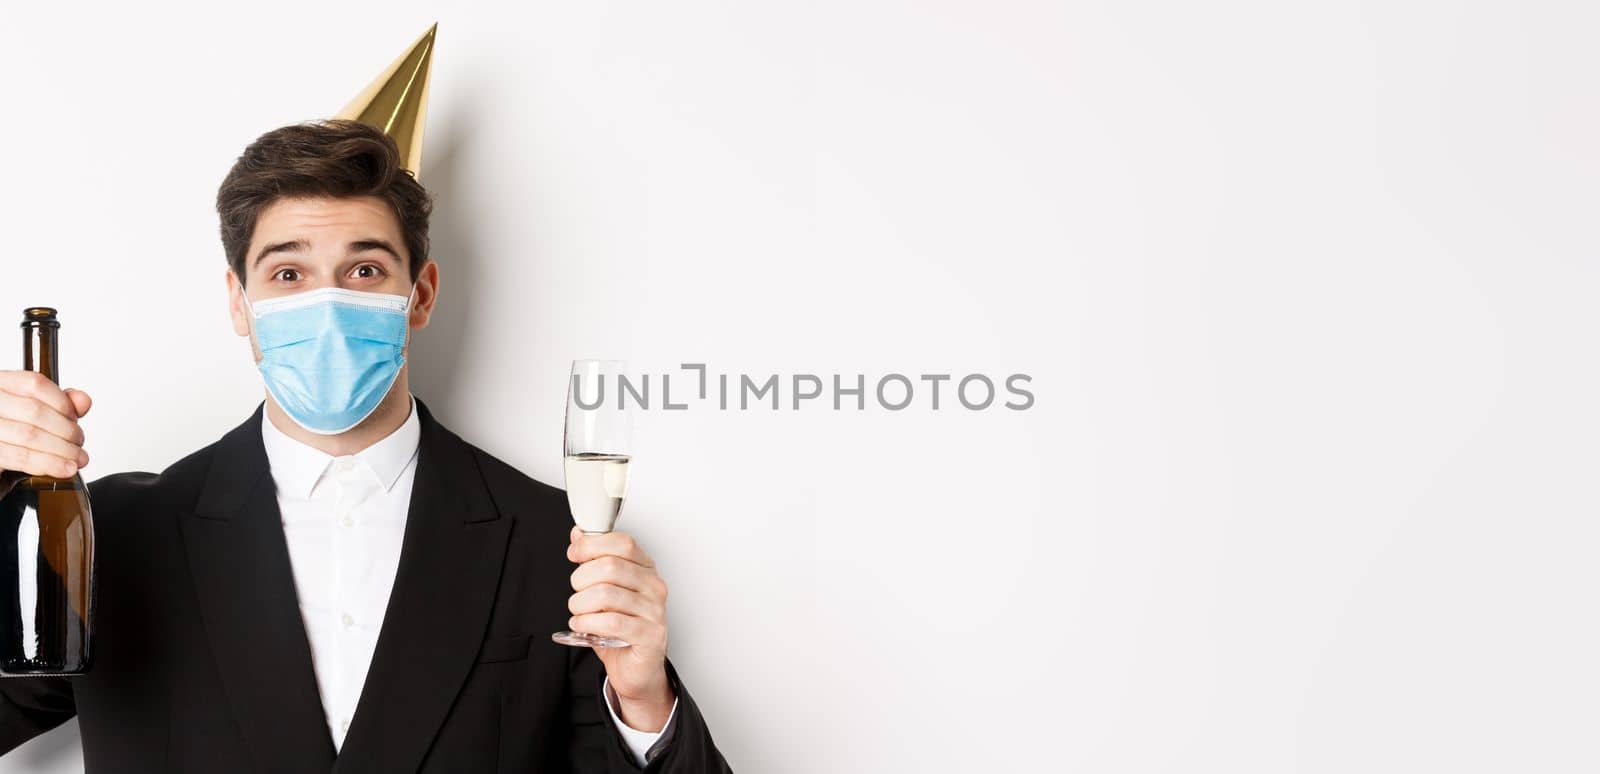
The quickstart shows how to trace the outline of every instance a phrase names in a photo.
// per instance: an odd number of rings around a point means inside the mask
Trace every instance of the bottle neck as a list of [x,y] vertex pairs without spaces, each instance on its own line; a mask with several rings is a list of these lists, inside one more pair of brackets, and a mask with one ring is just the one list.
[[58,329],[56,325],[27,321],[22,325],[23,337],[24,369],[41,373],[59,385],[59,368]]

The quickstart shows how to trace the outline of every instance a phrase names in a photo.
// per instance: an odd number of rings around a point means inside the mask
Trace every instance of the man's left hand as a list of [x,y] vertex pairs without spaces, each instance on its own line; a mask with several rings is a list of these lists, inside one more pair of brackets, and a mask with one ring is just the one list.
[[627,648],[595,648],[620,703],[622,720],[636,730],[658,732],[665,726],[675,700],[664,669],[667,640],[666,611],[667,585],[657,572],[652,560],[628,533],[618,531],[587,536],[575,525],[569,535],[568,559],[580,565],[570,577],[575,592],[569,599],[571,630],[618,638],[629,643]]

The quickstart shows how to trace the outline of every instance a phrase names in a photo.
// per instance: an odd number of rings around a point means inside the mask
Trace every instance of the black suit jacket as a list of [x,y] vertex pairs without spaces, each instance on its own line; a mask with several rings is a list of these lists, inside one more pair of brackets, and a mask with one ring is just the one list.
[[[0,753],[78,715],[87,774],[131,772],[392,774],[462,772],[639,772],[610,718],[601,689],[604,671],[593,650],[555,644],[548,634],[566,628],[572,564],[564,558],[571,522],[563,492],[534,480],[451,433],[419,399],[420,449],[398,570],[369,671],[345,741],[337,755],[322,710],[261,432],[263,406],[218,441],[176,462],[159,475],[142,472],[112,474],[89,484],[95,522],[98,577],[91,670],[87,676],[0,679]],[[673,729],[645,770],[683,774],[730,771],[670,660],[666,672],[679,700]]]

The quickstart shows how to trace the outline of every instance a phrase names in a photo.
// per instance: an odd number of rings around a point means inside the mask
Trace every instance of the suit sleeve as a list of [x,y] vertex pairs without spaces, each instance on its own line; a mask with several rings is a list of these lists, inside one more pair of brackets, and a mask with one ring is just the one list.
[[76,707],[69,677],[13,677],[0,679],[0,754],[7,753],[33,738],[62,724],[76,715]]
[[716,747],[700,711],[683,684],[669,658],[665,664],[668,680],[677,698],[677,705],[666,735],[649,751],[649,763],[641,770],[613,721],[603,693],[605,677],[603,665],[590,648],[572,648],[569,677],[572,738],[569,747],[570,768],[576,774],[732,774],[731,768]]

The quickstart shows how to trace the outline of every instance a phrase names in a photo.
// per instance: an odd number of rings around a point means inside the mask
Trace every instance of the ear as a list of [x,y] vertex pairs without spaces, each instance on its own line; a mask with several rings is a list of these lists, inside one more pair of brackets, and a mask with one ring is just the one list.
[[229,298],[229,312],[235,332],[238,336],[245,337],[250,336],[249,315],[244,303],[243,290],[238,281],[237,276],[232,269],[228,268],[225,272]]
[[413,330],[419,330],[426,327],[430,319],[437,298],[439,283],[439,271],[437,262],[430,258],[420,271],[416,283],[414,300],[409,312],[408,323]]

